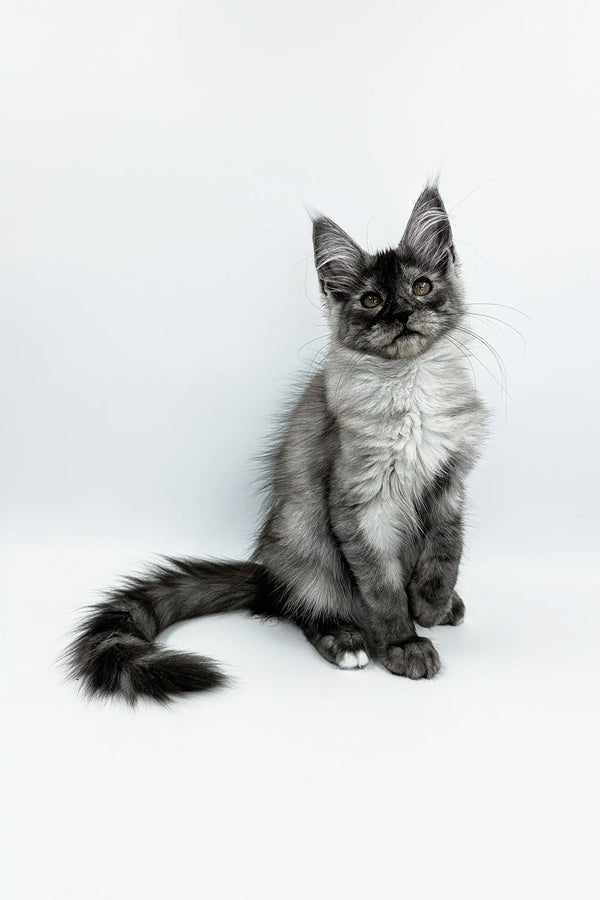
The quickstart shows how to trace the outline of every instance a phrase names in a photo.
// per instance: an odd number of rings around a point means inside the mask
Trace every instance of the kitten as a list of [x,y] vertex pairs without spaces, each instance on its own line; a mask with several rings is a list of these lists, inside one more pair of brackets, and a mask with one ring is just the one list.
[[91,695],[118,695],[131,702],[143,696],[165,701],[174,695],[220,686],[226,679],[212,661],[195,655],[168,650],[155,643],[156,636],[171,624],[190,617],[234,610],[292,620],[325,659],[342,668],[363,668],[373,656],[390,672],[417,680],[438,674],[441,662],[430,639],[418,635],[414,626],[457,625],[464,617],[464,604],[454,589],[462,550],[462,519],[465,477],[476,459],[485,429],[485,410],[471,383],[462,346],[455,332],[465,311],[449,220],[436,186],[427,186],[418,199],[399,246],[372,255],[364,251],[329,218],[315,216],[313,234],[316,268],[330,331],[330,348],[322,370],[312,377],[287,417],[281,438],[270,456],[267,510],[251,562],[170,560],[144,578],[131,578],[95,608],[82,624],[68,652],[70,671]]

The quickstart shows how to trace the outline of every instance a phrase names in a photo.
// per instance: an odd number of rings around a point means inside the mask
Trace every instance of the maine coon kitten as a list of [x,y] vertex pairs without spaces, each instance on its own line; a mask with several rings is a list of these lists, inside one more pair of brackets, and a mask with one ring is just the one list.
[[316,267],[330,331],[330,349],[322,370],[312,377],[287,418],[281,438],[271,456],[267,511],[251,562],[170,561],[141,579],[131,579],[96,606],[82,625],[68,652],[71,672],[93,695],[118,695],[133,703],[140,695],[163,701],[177,694],[217,687],[226,679],[211,660],[163,648],[154,639],[172,623],[191,617],[237,609],[294,621],[324,658],[342,668],[363,668],[373,656],[391,673],[417,679],[436,676],[441,664],[431,640],[416,634],[415,625],[458,624],[464,617],[464,604],[454,589],[462,550],[462,517],[465,476],[474,464],[484,432],[485,413],[465,366],[463,347],[454,332],[465,311],[449,221],[436,186],[428,186],[418,198],[399,246],[373,255],[365,252],[329,218],[315,217],[313,235]]

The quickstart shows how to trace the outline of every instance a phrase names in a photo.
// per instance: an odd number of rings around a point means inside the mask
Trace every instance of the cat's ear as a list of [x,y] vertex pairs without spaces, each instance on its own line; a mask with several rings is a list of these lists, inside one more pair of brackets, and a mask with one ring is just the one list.
[[349,292],[354,289],[359,278],[365,262],[365,255],[363,251],[352,239],[348,234],[329,218],[319,214],[313,217],[313,240],[315,264],[321,288],[325,292],[332,291]]
[[400,250],[414,256],[432,269],[445,269],[449,262],[456,262],[456,257],[450,224],[442,199],[435,185],[428,185],[420,195],[414,207],[400,244]]

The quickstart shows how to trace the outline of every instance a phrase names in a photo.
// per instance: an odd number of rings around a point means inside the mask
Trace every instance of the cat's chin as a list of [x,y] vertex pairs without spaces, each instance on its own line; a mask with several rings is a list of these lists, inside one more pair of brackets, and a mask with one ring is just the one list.
[[414,333],[408,335],[404,335],[384,345],[380,345],[361,347],[356,347],[351,344],[346,344],[347,349],[369,356],[387,360],[413,359],[421,355],[432,346],[435,341],[435,337]]
[[382,356],[389,359],[410,359],[419,356],[429,348],[434,341],[431,337],[416,333],[403,335],[378,351],[378,355]]

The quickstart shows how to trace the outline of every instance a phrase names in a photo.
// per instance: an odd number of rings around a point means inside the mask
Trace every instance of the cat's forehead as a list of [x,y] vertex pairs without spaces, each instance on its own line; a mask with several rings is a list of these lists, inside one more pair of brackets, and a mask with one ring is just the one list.
[[382,287],[396,284],[401,280],[409,280],[426,272],[414,256],[404,253],[399,249],[395,248],[382,251],[371,255],[365,269],[365,276],[371,283],[378,284]]
[[402,261],[399,253],[394,248],[382,251],[370,256],[366,271],[367,277],[375,277],[384,280],[396,280],[402,275]]

